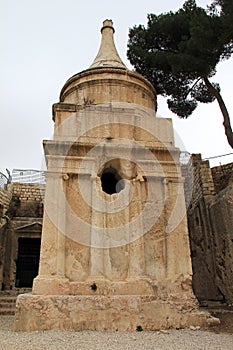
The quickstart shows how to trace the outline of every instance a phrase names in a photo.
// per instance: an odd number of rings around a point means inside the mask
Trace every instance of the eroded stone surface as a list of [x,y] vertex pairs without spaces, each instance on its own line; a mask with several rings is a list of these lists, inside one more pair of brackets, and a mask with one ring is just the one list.
[[89,295],[83,296],[36,296],[28,294],[18,297],[17,304],[17,313],[15,318],[14,327],[15,331],[22,330],[26,331],[59,329],[66,330],[72,329],[77,330],[86,330],[130,331],[136,330],[139,325],[144,330],[155,330],[173,328],[183,328],[189,325],[197,326],[206,324],[207,320],[213,324],[214,320],[204,312],[198,311],[196,307],[190,309],[189,300],[157,300],[151,296],[130,296],[126,295],[122,296],[93,296]]

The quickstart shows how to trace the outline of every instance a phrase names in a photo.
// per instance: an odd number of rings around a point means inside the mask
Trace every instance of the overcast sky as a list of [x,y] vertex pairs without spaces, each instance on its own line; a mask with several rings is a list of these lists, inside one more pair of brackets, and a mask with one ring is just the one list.
[[[73,75],[89,67],[98,52],[101,37],[100,30],[104,19],[113,19],[115,29],[115,44],[122,59],[128,68],[132,69],[126,57],[128,34],[128,29],[139,24],[146,24],[147,14],[174,11],[181,7],[184,1],[178,0],[155,0],[151,1],[133,0],[104,1],[58,0],[0,0],[1,7],[0,12],[0,93],[1,113],[0,136],[0,171],[5,172],[5,168],[11,169],[40,169],[43,157],[42,140],[51,138],[53,132],[52,111],[52,104],[59,101],[59,93],[66,80]],[[164,117],[172,117],[174,128],[182,140],[187,151],[191,153],[202,153],[203,158],[230,153],[232,150],[226,140],[222,123],[222,116],[216,102],[206,105],[200,105],[188,120],[181,120],[167,109],[166,103],[159,98],[159,105],[158,114]],[[233,114],[232,79],[233,61],[229,60],[216,67],[218,72],[213,80],[220,83],[224,100],[231,115]],[[219,158],[211,162],[212,165],[233,161],[233,155]],[[205,7],[212,1],[197,0],[198,5]]]

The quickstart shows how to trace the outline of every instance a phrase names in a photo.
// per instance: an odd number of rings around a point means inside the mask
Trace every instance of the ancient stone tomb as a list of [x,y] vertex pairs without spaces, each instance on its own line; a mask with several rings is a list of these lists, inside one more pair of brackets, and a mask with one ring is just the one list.
[[171,120],[156,117],[156,93],[151,84],[139,74],[128,70],[121,60],[114,45],[112,21],[106,20],[103,25],[101,47],[91,67],[71,77],[62,89],[59,102],[53,106],[54,140],[43,141],[47,164],[46,190],[39,273],[34,280],[32,293],[18,296],[14,330],[82,329],[119,331],[134,330],[138,327],[149,330],[204,324],[208,315],[199,311],[192,289],[192,275],[182,178],[179,163],[179,149],[175,147]]

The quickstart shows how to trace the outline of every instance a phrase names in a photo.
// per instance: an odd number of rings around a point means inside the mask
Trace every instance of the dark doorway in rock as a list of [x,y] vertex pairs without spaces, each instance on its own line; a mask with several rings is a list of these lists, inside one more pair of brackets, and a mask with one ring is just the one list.
[[105,193],[110,194],[112,194],[120,192],[124,187],[124,181],[119,175],[115,169],[111,167],[109,167],[104,170],[101,176],[101,181],[102,189]]
[[40,253],[40,248],[41,238],[18,238],[18,256],[16,264],[16,282],[15,286],[18,288],[32,288],[33,279],[38,275],[39,261]]

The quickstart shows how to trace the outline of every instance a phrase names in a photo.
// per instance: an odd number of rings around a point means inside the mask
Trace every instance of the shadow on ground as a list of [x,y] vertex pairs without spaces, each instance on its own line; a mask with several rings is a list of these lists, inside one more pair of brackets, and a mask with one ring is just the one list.
[[226,309],[220,310],[213,310],[207,309],[211,314],[211,315],[220,319],[220,324],[204,328],[203,330],[207,330],[216,333],[224,333],[233,334],[233,307],[232,310],[224,310]]

